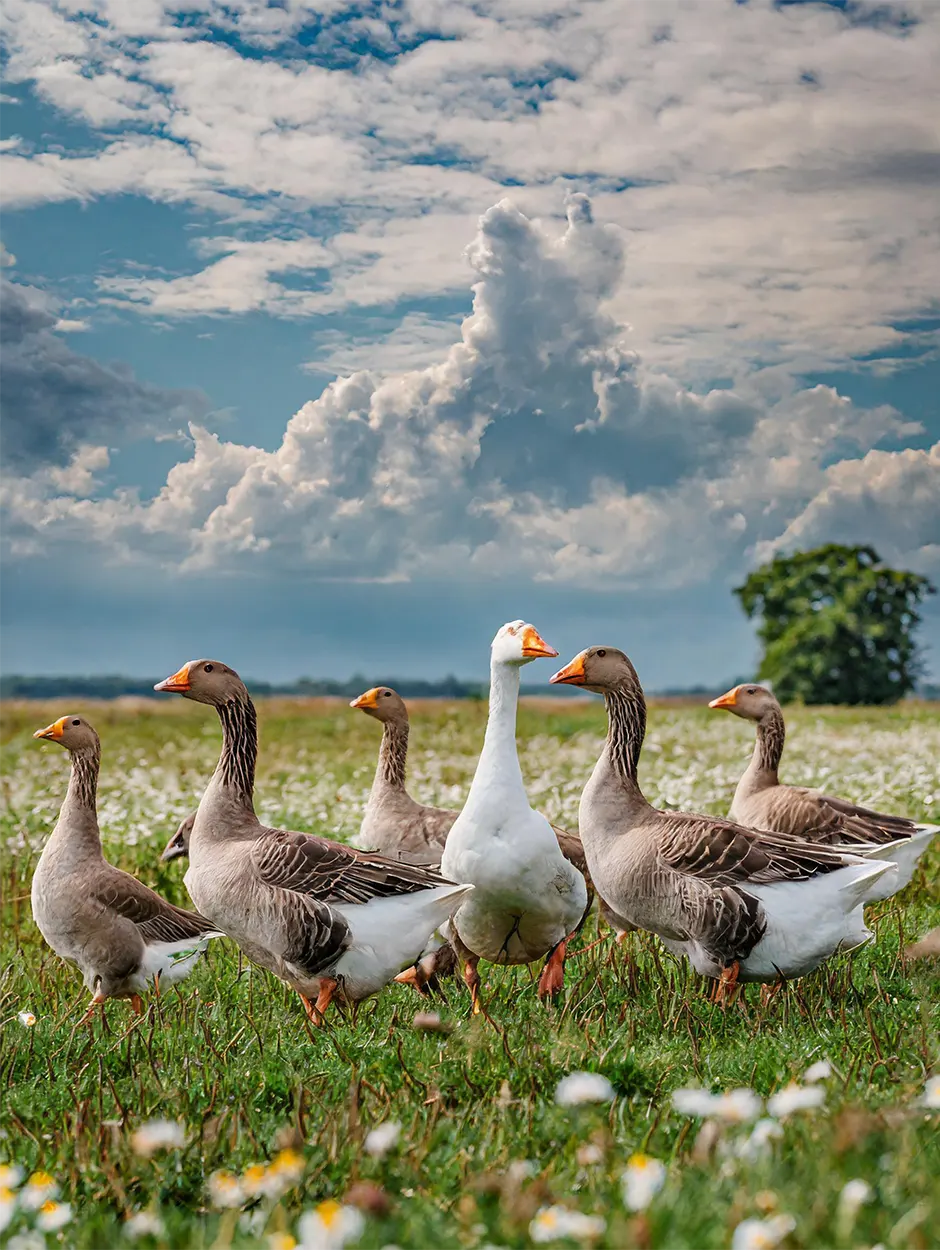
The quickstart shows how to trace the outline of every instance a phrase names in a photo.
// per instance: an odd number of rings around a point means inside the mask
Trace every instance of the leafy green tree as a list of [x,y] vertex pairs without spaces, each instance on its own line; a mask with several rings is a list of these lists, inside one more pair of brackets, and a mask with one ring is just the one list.
[[936,590],[927,579],[915,573],[886,568],[872,547],[830,544],[810,551],[778,556],[752,573],[735,591],[748,618],[760,617],[758,633],[764,649],[758,676],[771,682],[781,702],[798,700],[810,704],[889,704],[912,691],[923,667],[913,635],[920,618],[917,608],[924,598]]

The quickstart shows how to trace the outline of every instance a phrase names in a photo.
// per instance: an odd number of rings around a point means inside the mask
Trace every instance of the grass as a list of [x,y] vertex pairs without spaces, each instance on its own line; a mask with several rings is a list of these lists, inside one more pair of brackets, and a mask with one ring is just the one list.
[[[940,1225],[938,1118],[918,1105],[928,1075],[939,1068],[937,964],[904,962],[901,949],[940,921],[940,844],[931,848],[904,894],[870,910],[877,940],[853,957],[838,959],[761,1007],[755,986],[727,1013],[708,1004],[700,981],[643,934],[618,947],[590,921],[581,943],[602,942],[569,962],[564,998],[545,1010],[528,971],[485,969],[485,999],[498,1028],[469,1017],[466,991],[452,982],[437,1009],[445,1032],[421,1032],[412,1022],[424,1005],[406,987],[393,987],[319,1033],[308,1028],[297,997],[222,941],[183,987],[150,1002],[139,1021],[119,1002],[91,1027],[74,1027],[88,998],[76,974],[47,950],[30,917],[31,872],[65,791],[68,759],[59,748],[32,742],[29,734],[66,710],[58,706],[16,705],[3,710],[1,1085],[4,1092],[0,1158],[51,1174],[73,1211],[70,1224],[45,1239],[78,1248],[128,1244],[126,1219],[141,1210],[157,1213],[166,1231],[140,1244],[178,1247],[277,1246],[274,1233],[295,1231],[297,1214],[368,1181],[362,1248],[529,1246],[529,1224],[539,1209],[554,1203],[605,1219],[607,1231],[593,1244],[610,1247],[725,1248],[740,1221],[777,1212],[793,1217],[790,1247],[929,1247]],[[102,705],[81,708],[101,732],[104,751],[99,807],[106,853],[173,901],[186,904],[182,864],[158,864],[161,846],[196,802],[218,752],[218,725],[209,710],[178,701],[143,708]],[[374,765],[379,727],[337,703],[271,701],[260,708],[262,740],[256,793],[260,816],[271,823],[348,838],[354,836]],[[793,710],[785,775],[925,820],[940,807],[940,719],[936,707],[908,705],[885,711]],[[653,708],[641,775],[651,800],[722,813],[751,746],[747,725],[699,708]],[[575,829],[578,796],[598,751],[605,724],[598,703],[542,703],[520,711],[520,752],[532,798],[550,818]],[[781,1138],[756,1160],[737,1156],[750,1125],[706,1129],[670,1108],[676,1087],[750,1088],[767,1097],[824,1057],[832,1065],[824,1107],[784,1119]],[[416,708],[409,784],[425,801],[459,806],[481,742],[486,707],[467,702]],[[267,1162],[284,1146],[302,1153],[304,1174],[276,1201],[259,1199],[238,1210],[215,1210],[206,1194],[209,1175]],[[661,1159],[669,1170],[663,1187],[642,1215],[625,1210],[620,1178],[636,1151]],[[612,1103],[562,1108],[552,1099],[559,1078],[578,1069],[604,1073],[617,1093]],[[186,1145],[144,1158],[131,1147],[132,1131],[155,1117],[181,1122]],[[837,1215],[839,1192],[858,1177],[874,1191],[853,1224]],[[381,1159],[362,1149],[367,1131],[390,1119],[402,1125],[400,1141]],[[7,1234],[29,1229],[32,1217],[17,1212]],[[31,1029],[17,1019],[27,1009],[38,1018]]]

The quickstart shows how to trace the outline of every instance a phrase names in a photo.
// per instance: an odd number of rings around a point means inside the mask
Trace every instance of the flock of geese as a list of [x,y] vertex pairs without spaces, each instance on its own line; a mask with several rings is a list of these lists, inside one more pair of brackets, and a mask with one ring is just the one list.
[[739,981],[761,981],[767,991],[870,939],[862,908],[903,888],[937,829],[778,781],[785,725],[776,697],[758,685],[739,685],[709,705],[756,722],[756,748],[734,796],[730,819],[655,809],[641,792],[637,771],[646,727],[646,704],[636,670],[622,650],[595,646],[582,651],[550,680],[603,694],[610,723],[606,743],[581,798],[578,837],[552,826],[528,801],[517,754],[516,719],[521,667],[533,660],[558,655],[530,624],[518,620],[502,626],[492,643],[489,712],[483,748],[464,807],[459,813],[418,804],[404,788],[409,724],[405,702],[389,687],[372,688],[351,703],[384,725],[377,770],[362,825],[362,838],[377,849],[364,851],[310,834],[264,827],[252,805],[258,740],[255,708],[238,673],[216,660],[191,661],[154,688],[215,707],[222,726],[221,757],[196,811],[170,840],[163,857],[189,856],[185,884],[198,912],[177,908],[103,857],[96,811],[99,736],[83,716],[64,716],[33,736],[63,745],[72,758],[68,793],[34,874],[31,894],[34,919],[52,950],[77,965],[92,996],[84,1021],[109,998],[126,998],[141,1012],[141,994],[184,978],[213,937],[223,936],[298,992],[310,1021],[320,1025],[333,998],[353,1004],[398,979],[422,990],[459,964],[476,1012],[482,1011],[478,963],[543,964],[537,991],[545,999],[562,990],[567,945],[587,919],[595,894],[602,914],[619,934],[646,929],[715,984],[714,1000],[729,1002]]

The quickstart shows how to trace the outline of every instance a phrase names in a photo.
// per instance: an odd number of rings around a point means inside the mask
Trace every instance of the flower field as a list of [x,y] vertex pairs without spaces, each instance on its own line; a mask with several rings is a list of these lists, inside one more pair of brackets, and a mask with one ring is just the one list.
[[[219,753],[219,724],[210,709],[177,700],[163,704],[17,705],[3,709],[2,872],[0,1231],[13,1248],[143,1246],[305,1248],[521,1247],[535,1244],[671,1250],[936,1246],[940,1219],[940,971],[936,960],[904,960],[903,949],[940,922],[940,838],[903,894],[868,910],[877,941],[788,987],[764,1007],[754,985],[726,1012],[709,1003],[701,981],[644,934],[631,934],[621,946],[593,917],[573,946],[563,997],[545,1009],[528,970],[481,967],[490,1022],[471,1015],[462,983],[446,981],[444,998],[424,1001],[402,985],[313,1031],[296,996],[219,940],[189,981],[148,1003],[140,1019],[118,1001],[91,1025],[77,1027],[88,998],[79,978],[45,947],[31,919],[28,883],[66,789],[69,757],[30,734],[67,710],[84,712],[103,738],[99,815],[107,855],[173,901],[187,905],[183,862],[159,864],[159,853],[181,818],[192,812]],[[885,810],[940,821],[940,709],[913,704],[885,710],[790,710],[783,775]],[[268,823],[354,841],[378,752],[379,726],[340,703],[269,701],[258,706],[262,733],[255,806]],[[749,725],[695,706],[654,706],[640,773],[648,798],[661,806],[724,813],[753,744]],[[578,797],[600,749],[606,723],[600,701],[523,701],[519,724],[520,757],[531,799],[553,822],[576,830]],[[485,703],[420,704],[413,709],[408,788],[422,802],[460,806],[482,742]]]

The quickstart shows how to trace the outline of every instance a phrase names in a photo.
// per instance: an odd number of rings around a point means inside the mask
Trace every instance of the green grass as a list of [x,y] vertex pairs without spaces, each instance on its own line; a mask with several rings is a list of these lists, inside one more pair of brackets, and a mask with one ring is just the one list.
[[[368,1179],[387,1192],[388,1213],[368,1216],[361,1247],[525,1247],[534,1212],[554,1202],[607,1220],[602,1247],[726,1247],[738,1222],[774,1209],[794,1217],[788,1247],[929,1247],[940,1224],[938,1119],[917,1106],[927,1076],[939,1068],[937,963],[905,964],[899,950],[940,921],[939,846],[933,846],[905,894],[870,910],[878,940],[851,958],[838,959],[762,1007],[755,986],[727,1013],[708,1004],[698,979],[642,934],[618,947],[590,921],[580,944],[601,943],[569,962],[564,998],[548,1010],[538,1003],[529,971],[485,969],[485,995],[497,1028],[468,1016],[468,995],[452,981],[437,1008],[450,1032],[420,1033],[411,1021],[424,1006],[413,992],[397,986],[321,1031],[310,1030],[295,995],[219,941],[195,975],[134,1019],[125,1004],[110,1003],[105,1021],[76,1029],[87,997],[77,976],[45,947],[30,917],[28,882],[65,790],[68,757],[28,735],[64,711],[83,710],[101,732],[104,751],[99,810],[107,855],[174,901],[187,904],[181,863],[159,866],[156,856],[180,817],[191,811],[218,753],[218,723],[208,710],[178,701],[152,708],[20,706],[5,708],[0,1089],[4,1089],[1,1158],[51,1173],[74,1212],[60,1239],[69,1247],[105,1247],[128,1241],[121,1226],[134,1210],[159,1211],[166,1235],[141,1244],[185,1247],[265,1245],[273,1232],[295,1229],[297,1214]],[[940,807],[940,714],[917,705],[884,711],[792,711],[785,775],[925,820]],[[340,705],[263,704],[257,806],[268,822],[344,837],[354,835],[374,764],[379,727]],[[698,708],[653,708],[641,779],[653,801],[722,813],[750,748],[747,725]],[[824,1109],[792,1116],[766,1158],[749,1163],[732,1152],[749,1128],[726,1127],[717,1143],[670,1107],[672,1089],[699,1084],[716,1090],[745,1085],[768,1096],[822,1057],[832,1064]],[[578,796],[599,748],[605,720],[598,704],[525,705],[520,716],[521,757],[533,800],[552,818],[575,829]],[[424,800],[457,806],[480,750],[485,705],[423,706],[414,716],[411,785]],[[213,1211],[205,1188],[210,1173],[267,1161],[286,1143],[299,1147],[307,1162],[303,1178],[279,1202],[248,1204],[244,1213]],[[667,1182],[641,1218],[624,1210],[619,1178],[636,1150],[667,1164]],[[603,1072],[617,1090],[613,1104],[563,1109],[552,1101],[558,1079],[577,1069]],[[156,1116],[182,1122],[188,1144],[147,1160],[132,1151],[132,1130]],[[865,1179],[875,1193],[850,1230],[836,1221],[838,1194],[853,1177]],[[402,1123],[401,1140],[383,1160],[361,1148],[367,1130],[388,1119]],[[23,1009],[39,1017],[32,1029],[18,1023]],[[586,1162],[582,1147],[599,1147],[599,1162]],[[30,1226],[20,1214],[7,1234]]]

